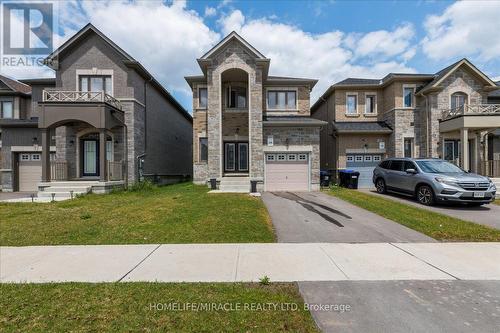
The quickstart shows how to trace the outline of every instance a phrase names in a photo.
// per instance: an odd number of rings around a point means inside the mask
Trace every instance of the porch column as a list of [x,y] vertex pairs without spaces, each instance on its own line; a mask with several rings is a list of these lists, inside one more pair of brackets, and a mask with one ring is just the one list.
[[476,132],[476,135],[474,136],[473,145],[473,150],[472,155],[473,159],[472,164],[472,171],[475,173],[480,173],[480,156],[479,152],[480,146],[480,134]]
[[489,153],[488,138],[488,134],[486,134],[483,136],[484,144],[484,175],[486,176],[490,174],[489,165],[490,165],[488,161],[489,161]]
[[99,128],[99,159],[100,181],[103,182],[107,180],[107,175],[106,168],[107,164],[106,157],[106,130],[101,128],[100,130]]
[[440,150],[441,150],[440,154],[440,158],[444,160],[445,156],[445,134],[443,133],[441,133],[440,138]]
[[461,154],[460,159],[460,165],[464,170],[468,171],[469,169],[469,154],[468,133],[468,129],[466,128],[461,128],[460,131],[460,135],[461,145],[460,150]]
[[42,182],[50,182],[51,178],[50,169],[50,129],[46,128],[42,128],[41,130],[42,152]]

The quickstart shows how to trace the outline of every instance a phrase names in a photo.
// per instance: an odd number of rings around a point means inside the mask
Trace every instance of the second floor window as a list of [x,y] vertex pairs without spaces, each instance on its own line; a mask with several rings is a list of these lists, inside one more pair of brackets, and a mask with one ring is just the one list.
[[79,78],[79,86],[80,84],[79,90],[83,92],[104,92],[107,94],[112,95],[112,85],[111,76],[96,76],[80,75]]
[[462,107],[467,104],[467,95],[464,93],[459,93],[461,92],[457,93],[453,93],[451,96],[451,101],[450,105],[452,109]]
[[208,139],[206,138],[199,138],[199,158],[200,162],[207,161],[208,159]]
[[13,118],[13,102],[11,101],[0,101],[0,114],[1,118],[7,119],[9,118]]
[[368,114],[372,114],[376,113],[376,106],[375,108],[376,102],[376,96],[374,95],[366,95],[365,108],[365,113]]
[[208,93],[207,88],[198,88],[198,94],[199,102],[198,107],[206,109],[208,104]]
[[413,107],[414,89],[413,87],[404,87],[403,90],[404,107],[411,108],[409,107]]
[[271,90],[267,92],[267,104],[269,110],[294,110],[297,108],[296,103],[296,91],[291,91],[281,90],[273,91]]
[[233,87],[229,86],[227,92],[227,107],[230,108],[246,108],[247,104],[246,102],[247,98],[246,88],[244,87]]
[[349,114],[357,114],[357,95],[347,95],[347,108],[346,113]]

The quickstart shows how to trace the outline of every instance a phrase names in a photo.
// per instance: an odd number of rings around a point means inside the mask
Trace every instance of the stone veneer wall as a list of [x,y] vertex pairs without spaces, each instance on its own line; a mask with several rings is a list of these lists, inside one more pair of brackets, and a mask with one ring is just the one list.
[[313,149],[310,153],[311,171],[311,190],[319,190],[320,174],[320,127],[264,127],[264,133],[262,145],[266,145],[268,135],[273,135],[273,149],[284,148],[279,150],[285,152],[292,146],[296,149],[300,149],[300,146],[309,147],[309,146]]

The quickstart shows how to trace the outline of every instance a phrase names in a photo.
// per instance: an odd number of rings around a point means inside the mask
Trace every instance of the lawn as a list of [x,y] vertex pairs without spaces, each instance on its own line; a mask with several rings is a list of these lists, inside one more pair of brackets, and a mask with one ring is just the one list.
[[123,191],[105,195],[88,195],[71,200],[51,203],[0,203],[0,245],[9,246],[80,244],[125,244],[156,243],[214,243],[249,242],[274,242],[275,238],[270,218],[261,200],[244,194],[208,194],[208,189],[204,186],[198,186],[188,183],[149,188],[136,191]]
[[[304,309],[304,305],[295,283],[283,283],[266,285],[237,283],[233,284],[220,283],[208,284],[124,283],[100,284],[65,283],[61,284],[1,284],[0,313],[0,326],[2,332],[121,332],[129,331],[140,332],[311,332],[318,332],[309,312]],[[270,310],[264,308],[264,303],[271,303],[279,306]],[[193,304],[199,307],[197,312],[186,308]],[[212,309],[200,308],[211,302]]]
[[441,214],[424,209],[401,203],[370,194],[338,187],[334,187],[328,193],[334,196],[410,228],[429,236],[437,240],[446,241],[468,241],[472,242],[489,241],[500,241],[500,230],[498,230]]

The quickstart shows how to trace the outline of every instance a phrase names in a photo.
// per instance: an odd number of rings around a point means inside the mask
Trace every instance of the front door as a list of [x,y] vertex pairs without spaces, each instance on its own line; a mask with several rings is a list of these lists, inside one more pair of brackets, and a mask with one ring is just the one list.
[[248,142],[224,142],[224,171],[227,173],[235,173],[248,172]]
[[81,139],[82,145],[81,149],[82,153],[82,176],[99,176],[99,141],[95,139]]

